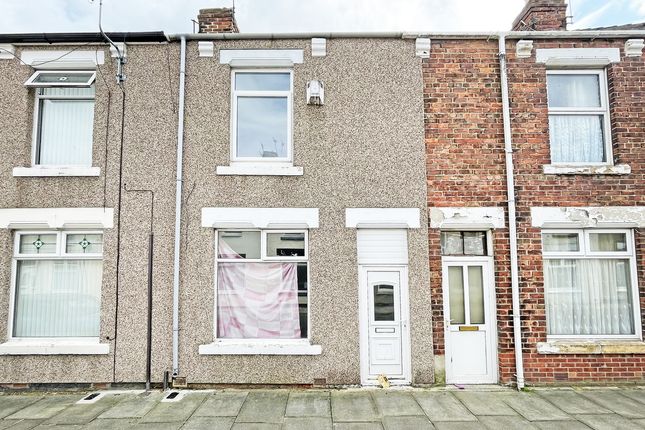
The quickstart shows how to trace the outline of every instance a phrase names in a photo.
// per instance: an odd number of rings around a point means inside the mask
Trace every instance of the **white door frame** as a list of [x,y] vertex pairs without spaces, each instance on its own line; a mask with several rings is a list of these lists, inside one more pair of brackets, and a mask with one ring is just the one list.
[[360,362],[361,384],[367,386],[378,385],[378,380],[369,378],[369,321],[370,323],[367,277],[367,272],[372,271],[385,272],[394,271],[399,272],[400,276],[401,326],[401,355],[403,371],[403,379],[390,379],[391,385],[409,385],[411,382],[411,353],[409,309],[408,272],[408,265],[359,265],[358,269],[359,275],[359,323],[360,345]]
[[[484,287],[488,289],[487,297],[488,301],[485,305],[486,330],[489,335],[487,348],[488,354],[487,360],[490,364],[492,370],[491,375],[491,380],[479,382],[467,381],[462,383],[498,383],[498,355],[497,332],[497,312],[495,286],[494,265],[494,261],[492,256],[447,256],[442,258],[442,288],[443,300],[444,330],[445,360],[446,383],[459,383],[460,381],[453,381],[452,369],[448,358],[452,356],[451,352],[449,318],[449,291],[447,271],[448,265],[456,265],[481,264],[483,267]],[[465,284],[463,288],[468,288]]]

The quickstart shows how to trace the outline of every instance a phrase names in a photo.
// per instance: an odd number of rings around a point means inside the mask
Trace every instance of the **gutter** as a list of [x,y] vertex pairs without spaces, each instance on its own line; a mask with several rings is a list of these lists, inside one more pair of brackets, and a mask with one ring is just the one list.
[[173,34],[167,35],[168,41],[177,41],[183,38],[187,40],[247,40],[251,39],[260,40],[291,39],[326,38],[330,39],[347,38],[385,38],[408,39],[422,38],[439,39],[497,39],[501,37],[508,39],[520,39],[524,38],[533,39],[585,39],[608,38],[628,38],[645,37],[645,30],[615,30],[577,31],[520,31],[498,32],[429,32],[425,31],[413,32],[315,32],[293,33],[207,33]]
[[500,34],[498,39],[499,45],[499,54],[504,133],[505,155],[509,227],[511,284],[512,298],[512,311],[514,335],[514,342],[516,369],[516,384],[519,391],[525,386],[522,348],[520,302],[519,293],[519,274],[517,240],[517,227],[513,157],[512,140],[507,68],[506,59],[505,34]]
[[172,313],[173,319],[172,358],[173,376],[179,376],[179,364],[178,360],[179,348],[179,309],[180,257],[181,227],[182,199],[183,171],[184,120],[185,88],[186,62],[186,38],[181,36],[180,59],[179,92],[177,142],[176,181],[175,222],[174,254],[173,277],[173,309]]

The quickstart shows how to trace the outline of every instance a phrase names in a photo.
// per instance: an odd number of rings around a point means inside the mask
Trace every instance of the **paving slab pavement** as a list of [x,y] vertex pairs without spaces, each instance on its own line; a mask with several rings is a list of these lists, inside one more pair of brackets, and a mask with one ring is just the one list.
[[317,389],[197,390],[183,390],[175,403],[162,401],[166,394],[156,390],[146,394],[136,391],[120,394],[113,392],[102,397],[92,404],[76,404],[86,393],[0,393],[0,430],[43,429],[51,430],[82,429],[107,430],[115,429],[194,430],[202,429],[217,430],[414,430],[436,429],[441,430],[512,429],[530,430],[541,429],[558,430],[597,429],[645,429],[645,390],[637,388],[609,388],[539,389],[522,392],[496,387],[489,391],[479,386],[462,390],[434,388],[428,389],[415,388],[322,390]]

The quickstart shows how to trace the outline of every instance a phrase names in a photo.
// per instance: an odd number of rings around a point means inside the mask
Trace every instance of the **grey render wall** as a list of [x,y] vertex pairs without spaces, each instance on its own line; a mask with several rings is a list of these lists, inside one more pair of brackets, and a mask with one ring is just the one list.
[[[311,58],[309,40],[263,41],[217,41],[216,48],[299,48],[305,51],[305,62],[294,66],[294,165],[305,167],[303,177],[217,176],[216,166],[229,164],[230,69],[215,58],[198,58],[196,41],[188,43],[180,309],[180,373],[191,383],[312,383],[314,378],[325,378],[329,384],[359,383],[358,285],[355,230],[345,228],[345,207],[412,207],[421,209],[422,228],[408,231],[413,383],[432,383],[432,354],[428,274],[425,164],[421,65],[414,53],[414,41],[387,39],[328,39],[327,57]],[[0,356],[0,383],[141,382],[145,377],[147,235],[149,228],[150,199],[146,193],[123,192],[117,340],[115,336],[118,193],[122,94],[114,82],[114,64],[106,47],[90,45],[79,49],[103,49],[107,60],[96,83],[93,164],[102,170],[99,178],[13,178],[11,168],[30,164],[33,93],[22,85],[33,71],[16,60],[0,60],[0,185],[0,208],[41,207],[114,207],[116,227],[105,231],[100,340],[110,344],[109,356]],[[310,304],[312,341],[324,350],[321,356],[199,356],[198,347],[213,341],[214,297],[214,230],[200,227],[202,207],[319,207],[320,228],[310,230]],[[153,313],[153,381],[161,381],[164,371],[172,369],[172,297],[178,69],[179,43],[156,45],[128,45],[123,165],[123,183],[130,189],[152,189],[155,193],[155,249]],[[6,340],[11,277],[11,231],[0,231],[0,342]],[[326,104],[322,108],[305,105],[305,82],[317,78],[326,83]],[[75,46],[31,47],[19,49],[71,49]]]
[[[432,382],[430,304],[428,284],[425,162],[421,62],[414,54],[414,41],[387,39],[330,39],[327,43],[327,57],[311,57],[309,40],[253,41],[215,41],[216,55],[211,58],[197,57],[197,42],[188,43],[186,98],[186,133],[184,167],[185,198],[180,311],[180,374],[187,377],[189,383],[233,383],[310,384],[316,378],[325,378],[328,384],[360,384],[359,357],[358,285],[355,230],[345,228],[345,209],[349,207],[412,207],[421,209],[422,228],[409,230],[409,257],[413,383]],[[311,341],[323,347],[321,356],[201,356],[197,353],[199,345],[213,342],[214,308],[214,230],[200,227],[202,207],[311,207],[320,209],[320,228],[309,230]],[[230,66],[219,64],[218,49],[266,49],[270,48],[295,48],[304,50],[304,63],[294,65],[294,165],[304,167],[304,175],[292,177],[243,176],[217,176],[216,165],[229,165]],[[325,105],[321,107],[305,105],[305,83],[313,78],[325,82]]]
[[[116,258],[121,122],[122,93],[115,83],[114,61],[105,45],[66,46],[37,46],[19,47],[17,55],[23,50],[67,49],[102,50],[105,55],[105,64],[99,68],[103,75],[97,76],[93,145],[93,165],[101,168],[101,177],[16,178],[11,175],[14,166],[30,166],[34,91],[22,86],[34,70],[16,60],[0,60],[0,185],[0,208],[55,207],[106,207],[115,209],[115,228],[104,231],[104,254],[100,334],[102,342],[110,344],[110,354],[97,356],[0,356],[0,383],[100,382],[145,381],[146,266],[149,211],[149,198],[141,194],[124,193],[123,198],[121,269],[120,273],[118,335],[116,345],[117,356],[115,361]],[[174,187],[178,46],[164,45],[128,45],[126,100],[123,182],[130,188],[151,188],[156,192],[155,221],[156,240],[154,361],[153,374],[158,381],[169,366],[170,354],[169,341],[171,333],[168,305],[171,299],[172,259],[172,224],[174,217]],[[0,341],[6,341],[11,282],[12,231],[0,229]]]

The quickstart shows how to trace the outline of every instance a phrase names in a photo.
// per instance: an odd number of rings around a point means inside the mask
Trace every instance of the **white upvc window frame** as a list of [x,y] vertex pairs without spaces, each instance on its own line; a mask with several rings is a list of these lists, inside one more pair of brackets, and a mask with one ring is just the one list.
[[[28,80],[23,84],[28,87],[47,88],[54,87],[90,87],[94,82],[96,78],[96,71],[88,70],[38,70],[32,74]],[[89,74],[90,76],[87,81],[83,83],[75,82],[65,82],[65,81],[42,83],[43,82],[35,82],[37,78],[43,75],[51,75],[53,74],[61,74],[74,75]]]
[[[40,164],[41,130],[41,119],[42,109],[41,105],[44,100],[90,100],[94,102],[94,108],[96,108],[95,100],[97,96],[76,96],[44,95],[42,89],[49,88],[58,87],[58,85],[54,86],[43,86],[39,85],[35,90],[35,95],[34,110],[32,132],[32,145],[31,160],[32,166],[39,168],[61,168],[66,169],[91,168],[92,160],[89,165],[50,165]],[[90,145],[93,151],[94,142],[92,141]],[[94,86],[92,84],[86,87]]]
[[[54,345],[59,344],[63,347],[70,345],[77,346],[85,344],[99,344],[100,336],[92,337],[18,337],[14,336],[13,331],[15,312],[15,303],[17,288],[17,269],[18,261],[37,260],[76,260],[80,259],[95,260],[103,260],[103,253],[93,253],[83,254],[66,252],[66,244],[67,236],[73,234],[100,234],[104,238],[104,232],[101,230],[21,230],[15,232],[13,245],[10,298],[7,331],[7,337],[8,343],[20,342],[31,345]],[[30,254],[20,253],[20,237],[26,235],[48,235],[56,235],[56,252],[44,254]],[[0,354],[2,348],[0,344]]]
[[[557,259],[616,259],[629,260],[631,292],[632,308],[635,333],[626,335],[547,335],[547,340],[573,340],[577,341],[584,340],[642,340],[641,310],[640,305],[638,277],[634,241],[634,229],[610,229],[583,228],[579,229],[542,229],[541,233],[542,247],[542,260]],[[627,251],[604,252],[598,251],[592,252],[590,248],[589,233],[624,233],[626,238]],[[579,247],[579,252],[544,252],[544,235],[549,233],[578,233]],[[546,285],[544,285],[544,298],[546,303],[547,298]]]
[[[304,345],[309,346],[311,337],[311,286],[310,281],[311,277],[310,270],[308,246],[308,230],[304,229],[266,229],[250,228],[246,229],[230,228],[214,229],[215,234],[214,247],[215,256],[214,273],[214,304],[213,335],[214,343],[222,345],[234,345],[255,346],[272,345],[293,346]],[[222,338],[217,338],[218,316],[217,310],[218,290],[218,263],[245,263],[282,262],[291,263],[307,263],[307,336],[299,339],[246,339],[242,338],[238,339]],[[260,232],[261,241],[261,257],[258,259],[242,259],[218,258],[219,242],[219,233],[226,231],[244,232],[245,231]],[[304,233],[305,241],[305,256],[299,257],[267,257],[266,247],[267,243],[266,235],[270,233]]]
[[[572,166],[576,167],[585,166],[613,166],[614,164],[612,145],[611,122],[609,104],[609,97],[607,81],[607,74],[605,69],[594,68],[594,69],[585,68],[581,69],[547,69],[547,76],[552,75],[594,75],[598,76],[599,84],[600,107],[549,107],[547,98],[547,104],[549,120],[551,115],[602,115],[603,138],[605,161],[599,162],[582,162],[554,161],[551,143],[549,142],[551,165],[556,166]],[[547,93],[549,90],[547,83]]]
[[[231,164],[271,164],[292,166],[293,160],[293,69],[289,68],[235,68],[231,70],[231,94],[230,153]],[[237,157],[237,101],[239,97],[287,97],[287,153],[286,157]],[[252,91],[242,90],[236,90],[236,75],[247,73],[288,73],[290,78],[290,87],[288,91],[266,91],[256,90]]]

